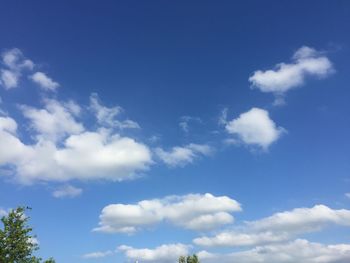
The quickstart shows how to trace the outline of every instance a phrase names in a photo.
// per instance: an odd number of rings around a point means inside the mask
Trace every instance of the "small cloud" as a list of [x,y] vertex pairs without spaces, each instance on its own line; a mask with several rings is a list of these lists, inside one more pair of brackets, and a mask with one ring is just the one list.
[[119,107],[120,106],[111,107],[107,107],[102,105],[100,101],[99,97],[97,93],[92,93],[90,97],[90,108],[95,115],[96,118],[99,124],[108,127],[112,127],[122,129],[139,129],[140,127],[138,123],[134,121],[127,119],[122,121],[117,119],[117,116],[121,114],[123,112],[123,108]]
[[301,86],[305,83],[306,77],[311,76],[309,77],[325,78],[335,71],[331,61],[322,53],[312,48],[305,46],[303,46],[294,53],[291,63],[280,63],[276,65],[274,69],[264,71],[260,70],[255,71],[252,76],[249,77],[249,81],[253,87],[258,89],[263,92],[268,93],[273,93],[277,98],[275,101],[274,105],[280,105],[285,104],[283,100],[285,93],[291,89]]
[[182,116],[180,119],[179,126],[183,132],[188,133],[190,129],[190,123],[193,122],[202,123],[202,121],[201,119],[197,117],[187,116]]
[[25,58],[21,51],[17,48],[13,48],[2,53],[1,58],[2,56],[2,64],[6,67],[0,70],[0,84],[6,89],[10,89],[18,87],[19,83],[19,80],[22,75],[23,70],[27,70],[31,71],[34,67],[34,63],[30,60]]
[[218,120],[218,124],[221,126],[225,126],[227,123],[228,108],[224,108],[221,112],[221,113]]
[[200,156],[206,156],[210,155],[213,151],[212,147],[206,144],[194,144],[192,143],[182,147],[177,146],[168,151],[166,151],[161,148],[157,148],[156,147],[155,152],[160,159],[166,164],[173,167],[179,166],[181,167],[193,162],[194,160]]
[[69,185],[64,185],[66,186],[62,186],[55,190],[52,194],[55,198],[64,198],[68,197],[69,198],[73,198],[78,196],[82,194],[83,190],[81,188],[77,188],[73,186]]
[[234,135],[242,142],[248,145],[255,145],[267,150],[271,144],[279,139],[281,135],[285,130],[281,127],[277,127],[274,121],[269,117],[269,113],[265,110],[258,108],[253,108],[247,112],[243,113],[237,118],[230,121],[226,124],[226,129],[228,133]]
[[86,259],[95,259],[102,258],[113,255],[114,253],[113,251],[109,250],[107,251],[100,252],[102,251],[88,253],[83,255],[82,257]]
[[165,244],[157,247],[153,249],[145,248],[139,249],[124,245],[118,247],[119,250],[124,252],[126,257],[130,260],[140,260],[143,262],[176,262],[179,256],[188,255],[190,246],[184,244],[178,243],[176,244]]
[[44,73],[42,72],[37,72],[30,76],[30,78],[31,80],[40,86],[43,90],[54,91],[60,86],[59,83],[58,83],[54,81]]

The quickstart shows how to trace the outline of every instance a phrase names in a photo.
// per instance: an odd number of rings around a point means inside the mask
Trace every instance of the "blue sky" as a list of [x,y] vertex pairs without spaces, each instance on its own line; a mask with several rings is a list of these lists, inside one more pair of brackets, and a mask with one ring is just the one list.
[[31,222],[40,243],[40,256],[52,256],[59,262],[175,262],[179,254],[198,253],[204,263],[217,262],[348,262],[350,258],[350,176],[350,129],[349,114],[350,38],[348,32],[350,21],[350,4],[346,1],[143,1],[73,1],[7,1],[1,1],[0,32],[1,65],[0,73],[0,215],[19,205],[30,205]]

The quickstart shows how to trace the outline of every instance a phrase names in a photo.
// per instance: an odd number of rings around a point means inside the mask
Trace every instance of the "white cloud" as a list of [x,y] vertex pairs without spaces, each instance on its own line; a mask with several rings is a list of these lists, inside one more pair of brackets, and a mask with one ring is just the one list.
[[237,118],[232,120],[226,124],[226,128],[227,132],[238,137],[243,143],[250,145],[256,145],[261,147],[266,150],[272,143],[279,139],[284,130],[282,127],[277,127],[274,121],[270,118],[269,113],[265,110],[258,108],[253,108],[247,112],[243,113]]
[[35,64],[30,60],[25,58],[20,50],[16,48],[9,50],[2,53],[2,63],[6,68],[0,70],[0,83],[7,89],[16,88],[19,84],[19,80],[22,74],[22,70],[33,70]]
[[190,246],[178,243],[176,244],[170,244],[162,245],[153,249],[144,248],[142,249],[138,249],[128,246],[123,245],[119,247],[119,250],[124,252],[126,256],[129,260],[140,260],[140,262],[147,262],[168,263],[172,263],[177,262],[178,257],[182,255],[188,255],[189,247]]
[[347,226],[350,226],[350,210],[343,209],[337,210],[332,209],[324,205],[316,205],[311,208],[298,208],[288,211],[277,213],[269,217],[259,220],[248,223],[249,227],[255,230],[263,231],[267,230],[277,232],[300,233],[318,230],[319,229],[330,223]]
[[100,218],[99,226],[93,230],[110,233],[132,233],[143,227],[166,221],[171,223],[188,229],[199,230],[206,230],[215,228],[219,226],[233,222],[233,217],[230,213],[242,210],[240,204],[236,201],[226,196],[220,196],[216,197],[208,193],[203,195],[199,194],[192,194],[181,196],[169,196],[162,199],[143,200],[135,204],[112,204],[103,208]]
[[216,235],[212,237],[203,237],[195,238],[193,241],[196,245],[208,247],[228,247],[249,246],[253,246],[262,244],[273,243],[282,241],[286,240],[290,238],[290,236],[284,233],[282,234],[277,234],[272,232],[250,233],[244,233],[228,231],[229,232],[223,232]]
[[99,124],[105,126],[109,127],[113,127],[121,129],[131,129],[140,128],[139,124],[134,121],[128,119],[126,120],[121,121],[117,119],[117,116],[120,115],[123,110],[121,107],[117,106],[109,108],[104,106],[100,103],[98,95],[96,93],[92,93],[90,97],[90,107],[91,109],[94,113]]
[[345,196],[348,198],[350,198],[350,193],[345,193]]
[[16,121],[9,117],[0,117],[0,148],[9,150],[0,152],[0,165],[10,167],[16,180],[21,183],[28,184],[38,181],[57,181],[62,182],[74,179],[83,180],[105,180],[118,181],[135,178],[141,172],[145,171],[153,163],[151,153],[147,146],[131,138],[114,133],[110,130],[101,128],[96,131],[86,131],[83,125],[76,120],[75,116],[79,115],[79,107],[73,103],[63,103],[53,100],[46,100],[45,108],[37,109],[26,106],[21,107],[23,113],[30,121],[30,127],[36,132],[34,144],[25,144],[16,133],[17,125]]
[[172,148],[170,151],[166,151],[161,148],[157,148],[156,147],[155,152],[160,159],[166,164],[173,167],[179,166],[182,167],[186,165],[187,164],[191,163],[197,158],[200,156],[207,156],[211,154],[213,150],[209,145],[203,144],[192,144],[194,143],[181,147],[177,146]]
[[0,74],[1,80],[1,82],[7,90],[8,89],[14,88],[18,86],[19,77],[16,73],[9,70],[2,69],[1,72],[1,76]]
[[293,263],[297,262],[308,263],[345,263],[350,261],[350,245],[346,244],[326,245],[318,243],[314,243],[301,239],[297,239],[297,240],[287,243],[276,244],[264,246],[259,246],[247,251],[236,252],[228,254],[213,254],[206,251],[202,251],[197,254],[203,263],[211,263],[218,262],[229,263],[233,262],[248,263]]
[[44,108],[40,109],[35,108],[23,105],[20,107],[24,116],[30,120],[30,127],[34,129],[37,133],[37,137],[40,139],[44,138],[49,140],[56,141],[68,135],[78,134],[84,131],[84,127],[82,123],[77,122],[74,116],[76,112],[75,112],[79,106],[73,102],[69,102],[68,106],[56,100],[52,99],[46,99]]
[[30,76],[30,78],[31,80],[39,85],[42,89],[51,91],[55,91],[59,86],[59,83],[58,83],[54,81],[44,73],[42,72],[37,72]]
[[34,68],[34,64],[31,60],[24,58],[23,54],[20,49],[14,48],[13,48],[2,53],[2,61],[4,65],[13,70],[17,71],[24,68],[31,70]]
[[49,141],[41,141],[33,146],[24,146],[31,151],[27,156],[22,156],[22,160],[15,163],[16,167],[16,179],[22,183],[29,183],[37,181],[68,181],[73,179],[86,180],[104,180],[119,181],[134,178],[137,171],[145,171],[152,162],[149,149],[144,145],[128,137],[122,137],[116,134],[111,134],[107,131],[101,130],[97,132],[84,132],[80,134],[69,136],[64,142],[63,146],[59,147]]
[[64,185],[55,190],[52,194],[54,197],[59,198],[63,198],[67,197],[71,198],[76,197],[82,194],[82,189],[69,185]]
[[0,165],[11,164],[16,163],[20,161],[22,156],[30,155],[31,149],[25,145],[18,139],[16,134],[17,130],[17,124],[15,120],[9,117],[0,117],[0,148],[5,150],[0,151]]
[[252,246],[279,242],[291,239],[298,235],[316,231],[319,231],[330,224],[345,226],[350,226],[350,210],[341,209],[337,210],[332,209],[324,205],[317,205],[311,208],[297,208],[290,211],[281,212],[259,220],[247,222],[239,231],[225,231],[214,236],[210,237],[200,237],[193,240],[194,243],[201,246],[213,247],[220,246],[234,247],[239,246]]
[[113,255],[114,254],[113,251],[109,250],[107,251],[101,251],[88,253],[83,255],[82,257],[86,259],[95,259],[102,258]]
[[326,77],[334,71],[333,66],[329,59],[321,53],[312,48],[305,46],[303,46],[294,53],[291,64],[281,63],[276,65],[275,69],[263,71],[259,70],[255,71],[249,79],[253,86],[264,92],[269,92],[274,93],[277,97],[282,96],[290,89],[303,85],[307,76],[312,76],[320,78]]

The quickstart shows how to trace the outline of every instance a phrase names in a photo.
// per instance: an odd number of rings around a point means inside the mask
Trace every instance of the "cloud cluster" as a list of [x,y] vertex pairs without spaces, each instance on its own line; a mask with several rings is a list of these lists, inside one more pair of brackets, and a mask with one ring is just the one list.
[[29,127],[33,131],[32,135],[34,142],[30,144],[23,142],[17,133],[17,122],[9,117],[0,117],[0,148],[9,150],[0,152],[0,166],[10,166],[17,181],[27,184],[39,181],[57,181],[64,182],[72,179],[87,180],[96,180],[100,179],[118,181],[133,178],[137,173],[146,170],[152,162],[151,150],[146,146],[129,137],[122,136],[112,130],[101,127],[93,131],[87,130],[82,123],[76,119],[79,114],[80,107],[72,102],[63,103],[56,100],[46,100],[44,108],[38,109],[27,106],[20,106],[24,116],[29,120]]
[[242,142],[248,145],[253,145],[258,146],[266,150],[272,143],[279,139],[284,130],[282,127],[277,127],[274,121],[270,118],[269,113],[265,110],[258,108],[253,108],[248,111],[242,114],[237,118],[227,122],[225,127],[227,132],[235,136]]
[[[25,71],[28,74],[34,70],[36,66],[32,60],[25,58],[22,52],[16,48],[15,48],[2,52],[1,57],[3,68],[0,68],[0,84],[6,89],[10,89],[14,88],[19,87],[20,79]],[[43,72],[38,71],[33,74],[27,76],[28,78],[38,85],[42,89],[48,91],[55,91],[59,87],[59,83],[54,81]]]
[[288,211],[277,213],[269,217],[254,221],[246,222],[245,226],[239,231],[226,231],[211,237],[201,237],[193,240],[194,243],[201,246],[214,247],[225,246],[230,247],[263,245],[265,244],[279,242],[291,239],[298,235],[316,231],[319,231],[330,224],[345,226],[350,226],[350,210],[343,209],[337,210],[332,209],[324,205],[317,205],[310,208],[298,208]]
[[306,77],[311,76],[319,78],[324,78],[331,74],[334,70],[333,66],[329,59],[323,54],[310,47],[303,46],[294,53],[291,63],[280,63],[276,65],[274,69],[264,71],[260,70],[255,71],[249,80],[253,86],[263,92],[267,92],[275,94],[277,97],[276,103],[282,103],[281,96],[283,97],[288,90],[295,88],[304,84]]
[[173,147],[170,151],[166,151],[159,147],[155,149],[155,152],[160,159],[166,164],[172,167],[176,167],[178,166],[182,167],[186,165],[187,164],[191,163],[197,158],[201,156],[206,156],[210,155],[213,151],[213,150],[209,145],[203,144],[194,144],[192,143],[182,147],[178,146]]
[[169,196],[162,199],[143,200],[135,204],[112,204],[104,207],[101,213],[99,225],[94,231],[113,233],[133,233],[141,228],[162,222],[169,222],[175,225],[194,230],[209,230],[227,224],[232,223],[234,219],[230,213],[240,211],[241,207],[238,202],[226,196],[216,196],[208,193],[203,195],[199,194],[192,194],[181,196]]
[[5,67],[0,69],[0,84],[2,84],[5,89],[10,89],[18,87],[20,77],[22,76],[22,72],[26,70],[29,71],[33,70],[35,64],[30,60],[25,58],[20,50],[16,48],[9,50],[2,53],[1,57],[2,59],[2,65]]
[[142,249],[138,249],[128,246],[123,245],[118,248],[119,250],[124,252],[126,257],[131,260],[139,260],[142,262],[150,262],[169,263],[173,263],[177,261],[179,257],[183,255],[187,255],[189,251],[189,247],[190,246],[178,243],[176,244],[170,244],[162,245],[153,249],[144,248]]

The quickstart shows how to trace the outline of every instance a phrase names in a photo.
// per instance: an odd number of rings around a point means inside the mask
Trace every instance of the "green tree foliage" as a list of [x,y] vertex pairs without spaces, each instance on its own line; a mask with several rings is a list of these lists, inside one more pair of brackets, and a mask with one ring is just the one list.
[[[40,263],[41,259],[33,255],[35,251],[39,249],[38,245],[35,241],[35,236],[31,234],[33,229],[28,225],[29,217],[25,216],[25,211],[30,208],[20,207],[11,210],[8,215],[1,218],[1,221],[3,225],[3,229],[0,229],[0,263]],[[42,263],[55,263],[55,261],[51,258]]]
[[182,256],[180,256],[178,262],[181,263],[186,263],[186,257]]
[[180,256],[178,262],[181,263],[200,263],[198,256],[195,254],[194,253],[191,257],[190,255],[186,257],[184,256]]

